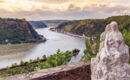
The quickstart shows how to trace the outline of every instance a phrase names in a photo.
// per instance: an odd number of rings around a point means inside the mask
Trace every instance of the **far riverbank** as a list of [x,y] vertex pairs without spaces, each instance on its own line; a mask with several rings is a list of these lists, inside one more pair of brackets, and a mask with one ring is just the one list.
[[81,35],[76,34],[64,31],[64,30],[54,28],[50,28],[50,30],[56,32],[60,33],[74,37],[77,37],[83,39],[89,39],[91,38],[84,35],[81,36]]

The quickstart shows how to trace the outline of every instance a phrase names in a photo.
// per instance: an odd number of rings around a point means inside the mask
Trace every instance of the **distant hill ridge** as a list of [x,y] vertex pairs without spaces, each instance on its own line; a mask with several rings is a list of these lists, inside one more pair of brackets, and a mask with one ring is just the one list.
[[65,20],[42,20],[48,27],[51,26],[57,26],[63,22],[67,21]]
[[0,18],[0,44],[13,43],[18,43],[29,42],[33,42],[42,41],[42,37],[39,35],[38,34],[32,27],[29,23],[30,22],[28,22],[24,19],[15,19],[7,18],[9,19],[4,18]]
[[35,28],[44,28],[48,26],[42,21],[29,21],[30,24]]
[[41,20],[37,21],[29,21],[29,22],[33,27],[34,28],[42,28],[51,27],[55,27],[62,23],[63,22],[68,21],[66,20]]

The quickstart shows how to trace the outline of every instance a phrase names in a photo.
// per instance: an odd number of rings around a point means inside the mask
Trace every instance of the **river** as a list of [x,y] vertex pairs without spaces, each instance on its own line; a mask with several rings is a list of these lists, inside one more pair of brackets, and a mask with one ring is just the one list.
[[80,49],[80,53],[75,57],[72,57],[71,62],[75,62],[80,60],[81,56],[83,56],[83,51],[85,47],[85,42],[84,40],[79,38],[73,37],[59,33],[50,31],[49,28],[43,28],[41,29],[36,29],[36,30],[39,34],[44,35],[47,39],[47,41],[43,43],[29,43],[19,44],[7,45],[0,46],[0,68],[1,68],[5,67],[10,66],[14,63],[20,64],[19,63],[22,61],[29,61],[31,59],[36,59],[38,56],[39,58],[42,57],[44,55],[48,56],[54,54],[59,49],[64,52],[64,51],[71,50],[75,49],[76,48]]

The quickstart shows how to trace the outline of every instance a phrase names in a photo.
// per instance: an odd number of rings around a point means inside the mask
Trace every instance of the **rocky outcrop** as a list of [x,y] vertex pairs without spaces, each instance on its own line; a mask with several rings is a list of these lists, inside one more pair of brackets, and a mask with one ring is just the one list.
[[35,72],[33,72],[25,74],[18,75],[14,76],[1,79],[0,80],[91,80],[91,79],[90,63],[88,62],[76,62],[78,63],[73,63],[68,65],[56,67],[54,68],[46,69]]
[[96,57],[97,58],[92,58],[91,61],[91,73],[92,71],[91,79],[94,80],[130,80],[130,66],[128,65],[129,55],[129,47],[125,44],[121,33],[118,29],[118,25],[115,21],[113,22],[112,22],[106,26],[105,32],[102,33],[100,39],[101,40],[99,52]]

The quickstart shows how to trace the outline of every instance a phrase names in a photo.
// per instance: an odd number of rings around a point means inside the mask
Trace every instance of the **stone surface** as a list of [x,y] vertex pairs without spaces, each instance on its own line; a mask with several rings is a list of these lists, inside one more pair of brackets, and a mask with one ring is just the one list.
[[112,22],[106,26],[105,32],[102,33],[100,39],[101,40],[99,52],[96,57],[97,58],[92,58],[91,61],[91,73],[92,71],[91,79],[94,80],[130,80],[130,66],[128,65],[129,55],[129,48],[125,43],[123,39],[123,37],[121,33],[118,29],[118,24],[114,21]]
[[0,80],[91,80],[91,79],[90,63],[88,62],[76,62],[78,63],[73,63],[68,65],[56,67],[55,68],[45,69],[35,72],[33,72],[25,74],[18,75],[5,78],[1,79]]

